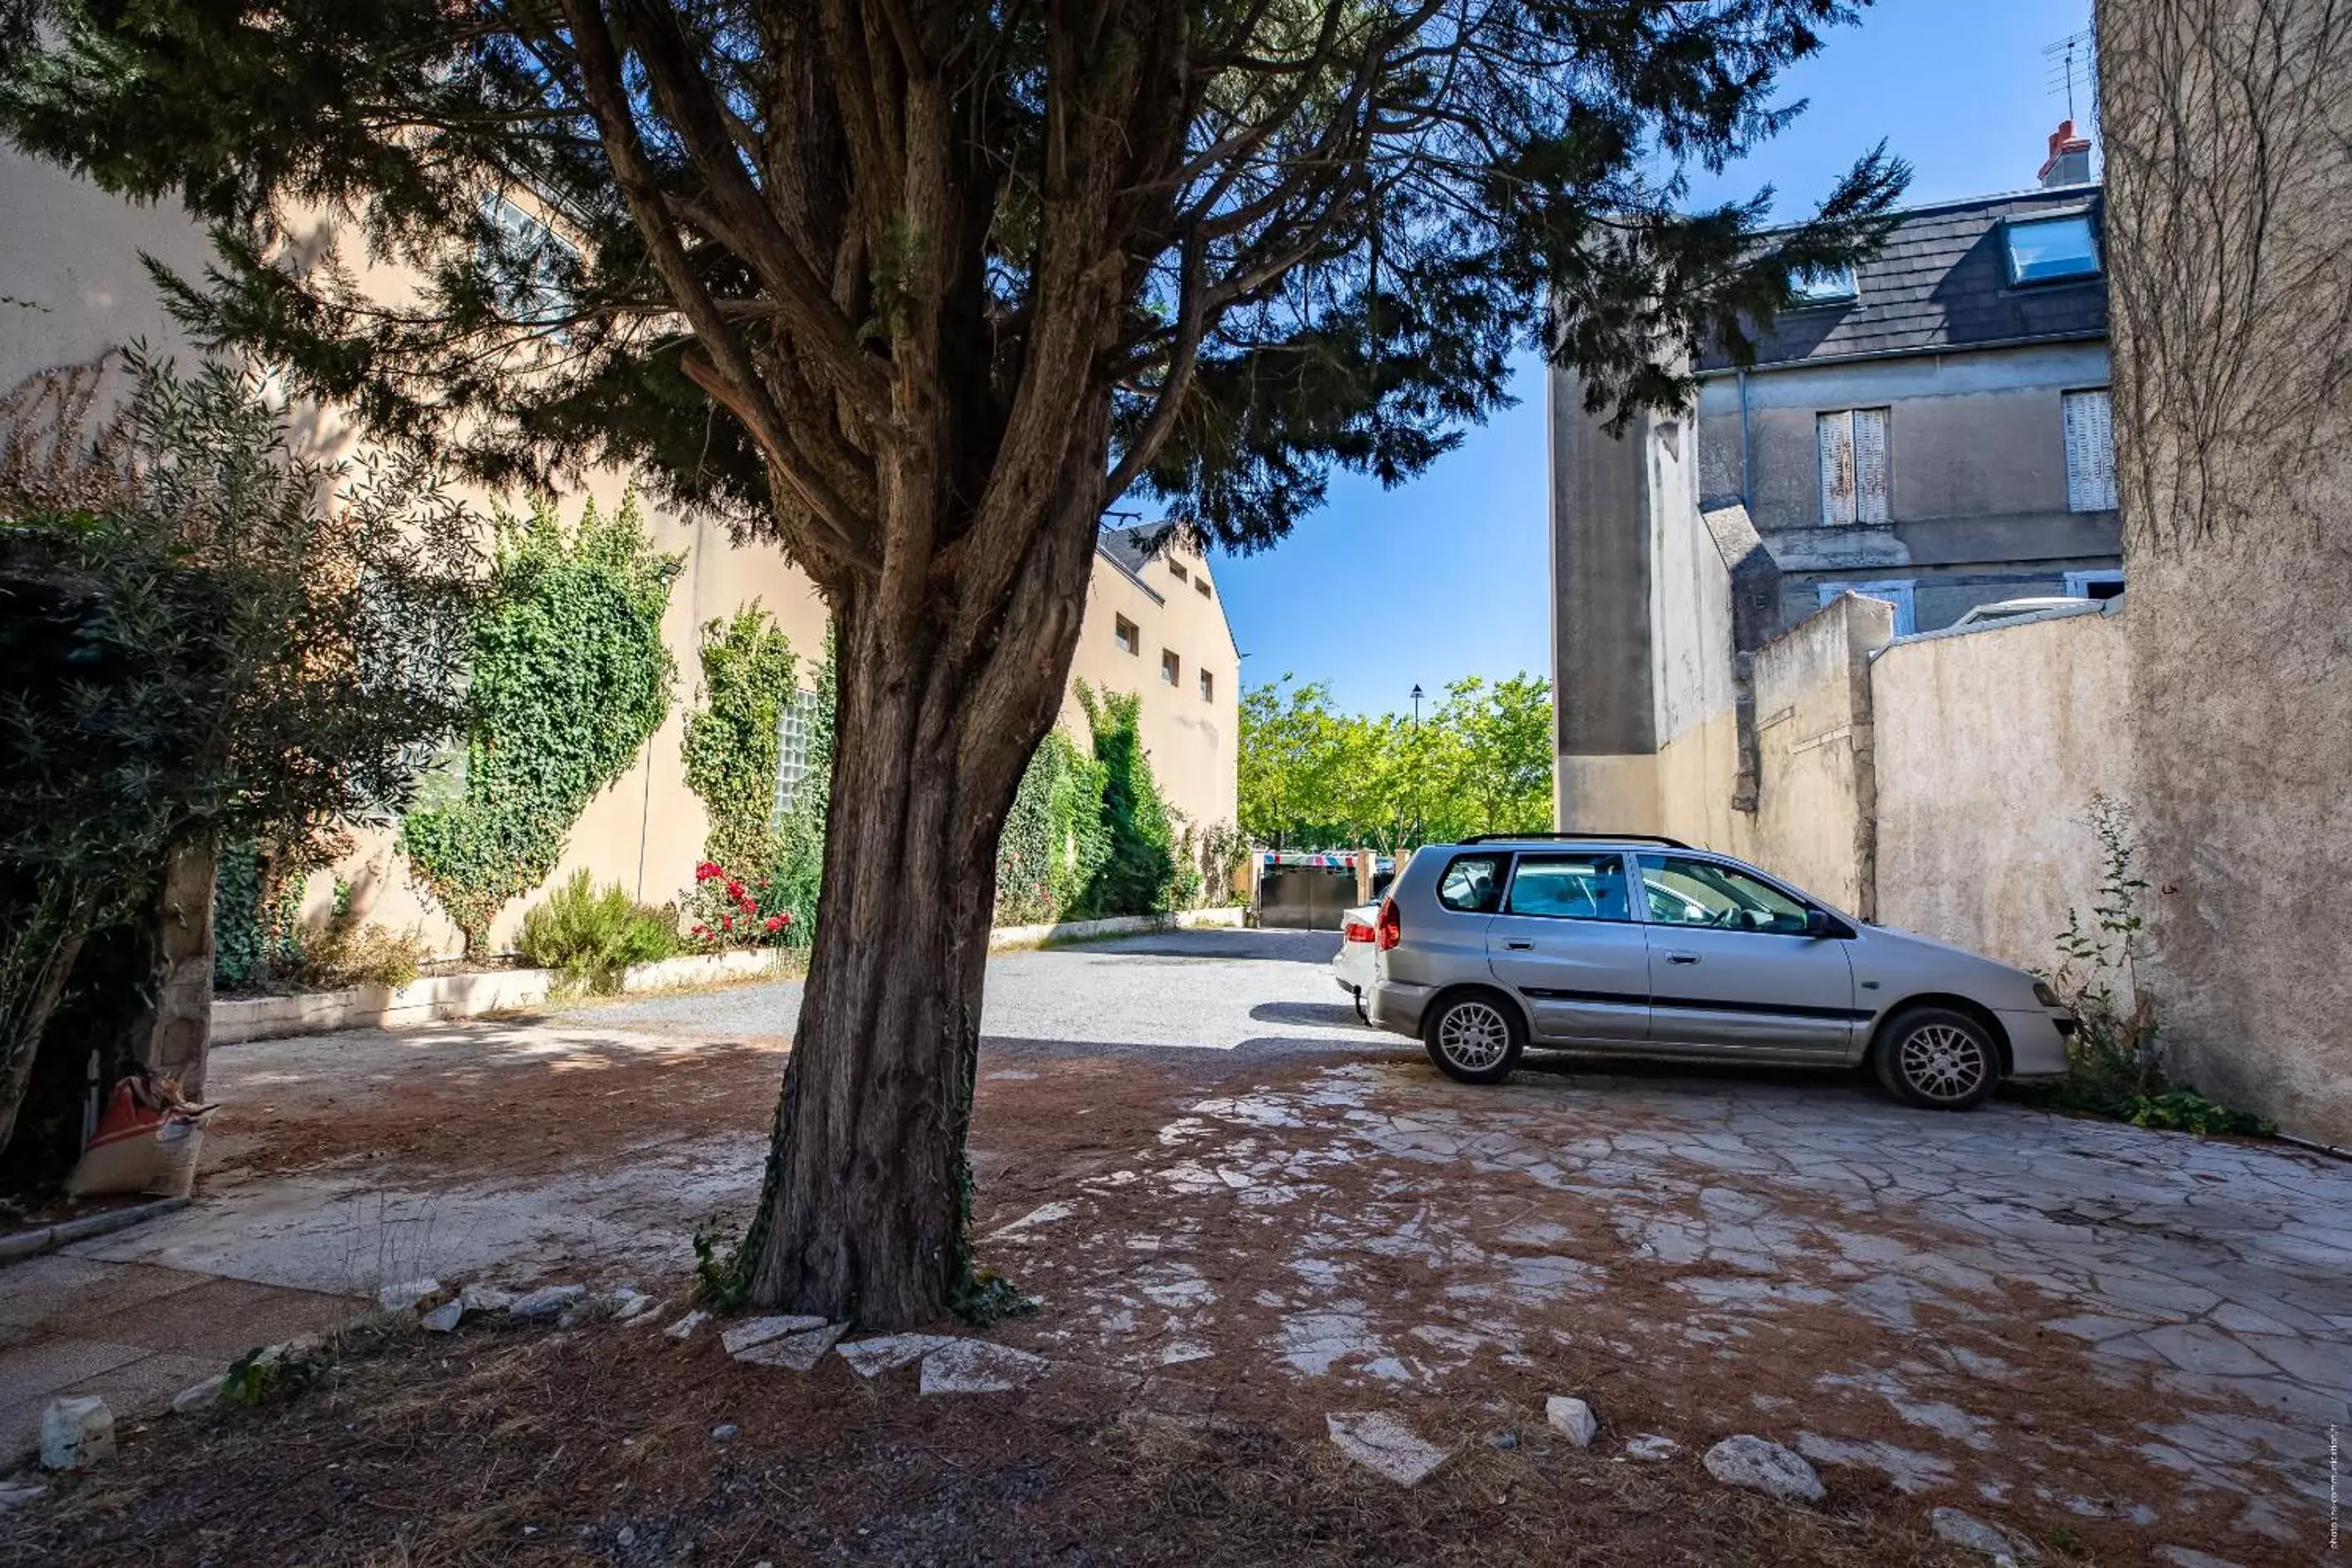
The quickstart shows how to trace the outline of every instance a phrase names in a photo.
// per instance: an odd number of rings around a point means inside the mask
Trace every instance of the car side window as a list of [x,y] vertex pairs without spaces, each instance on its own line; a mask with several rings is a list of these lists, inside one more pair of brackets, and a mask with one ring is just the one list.
[[1442,906],[1456,912],[1493,914],[1499,905],[1507,856],[1496,854],[1458,856],[1447,865],[1439,883],[1438,899]]
[[1511,882],[1506,913],[1593,921],[1625,921],[1632,920],[1622,858],[1612,852],[1521,856]]
[[1733,868],[1706,860],[1646,853],[1638,858],[1651,921],[1654,923],[1802,935],[1806,928],[1806,906],[1759,879]]

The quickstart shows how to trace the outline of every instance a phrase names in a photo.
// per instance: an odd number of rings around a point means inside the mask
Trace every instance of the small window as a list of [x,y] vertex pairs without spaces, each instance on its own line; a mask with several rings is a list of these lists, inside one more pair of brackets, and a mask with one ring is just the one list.
[[2068,597],[2103,601],[2120,597],[2126,590],[2125,575],[2119,569],[2069,571],[2064,574],[2065,593]]
[[2006,222],[2004,229],[2010,279],[2013,285],[2059,281],[2095,276],[2101,271],[2101,263],[2088,214],[2075,214],[2054,217]]
[[1795,306],[1801,308],[1853,302],[1858,298],[1855,276],[1851,267],[1807,268],[1791,276],[1790,286]]
[[1806,931],[1807,905],[1743,870],[1705,860],[1674,856],[1642,855],[1640,862],[1651,921],[1668,925],[1704,926],[1746,931],[1801,935]]
[[1506,913],[1597,921],[1625,921],[1631,919],[1622,858],[1616,854],[1521,856],[1511,882]]
[[778,763],[775,784],[774,813],[780,818],[790,810],[798,787],[808,777],[811,722],[819,697],[813,691],[798,691],[780,705],[778,722]]
[[2066,393],[2063,398],[2069,510],[2079,512],[2116,510],[2117,503],[2110,398],[2106,388]]
[[1823,413],[1816,416],[1821,479],[1821,521],[1824,526],[1886,523],[1889,520],[1888,409],[1863,408]]
[[1181,662],[1179,657],[1171,650],[1163,650],[1160,668],[1163,683],[1172,687],[1179,684],[1181,673]]
[[493,195],[485,199],[482,213],[496,237],[484,245],[478,259],[493,279],[516,320],[528,323],[558,322],[571,313],[572,302],[564,279],[578,267],[578,252],[537,216],[502,195]]
[[1492,914],[1499,905],[1507,857],[1497,853],[1459,856],[1449,863],[1440,880],[1437,898],[1443,908],[1458,912]]
[[1193,584],[1198,594],[1204,598],[1210,598],[1213,596],[1210,584],[1204,575],[1194,579]]
[[1213,676],[1210,670],[1204,668],[1198,671],[1198,687],[1200,698],[1204,701],[1214,701],[1214,688]]
[[1190,580],[1189,573],[1182,564],[1171,559],[1168,563],[1170,573],[1178,582],[1186,582]]
[[1139,632],[1136,625],[1123,616],[1115,617],[1115,639],[1121,649],[1130,655],[1139,655]]

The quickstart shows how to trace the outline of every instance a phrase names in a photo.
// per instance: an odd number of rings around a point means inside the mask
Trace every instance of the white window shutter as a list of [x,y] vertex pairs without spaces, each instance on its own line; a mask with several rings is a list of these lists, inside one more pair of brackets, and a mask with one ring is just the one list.
[[2074,511],[2111,510],[2117,505],[2109,392],[2104,390],[2067,393],[2063,398],[2064,428],[2069,509]]
[[1853,459],[1855,475],[1853,521],[1884,524],[1889,521],[1888,410],[1883,407],[1853,410]]
[[1817,437],[1819,445],[1822,505],[1821,521],[1824,526],[1846,525],[1855,521],[1855,479],[1853,426],[1850,411],[1817,416]]

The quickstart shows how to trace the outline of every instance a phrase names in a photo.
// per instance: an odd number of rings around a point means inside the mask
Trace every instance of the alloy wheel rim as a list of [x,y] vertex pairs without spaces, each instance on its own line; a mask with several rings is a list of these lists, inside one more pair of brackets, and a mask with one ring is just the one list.
[[1466,1071],[1487,1071],[1505,1058],[1509,1037],[1507,1023],[1494,1007],[1479,1001],[1459,1004],[1448,1012],[1440,1027],[1440,1047],[1448,1059]]
[[1923,1094],[1937,1100],[1954,1100],[1967,1097],[1982,1084],[1990,1068],[1981,1045],[1968,1031],[1951,1025],[1927,1024],[1910,1031],[1901,1046],[1901,1062],[1906,1079]]

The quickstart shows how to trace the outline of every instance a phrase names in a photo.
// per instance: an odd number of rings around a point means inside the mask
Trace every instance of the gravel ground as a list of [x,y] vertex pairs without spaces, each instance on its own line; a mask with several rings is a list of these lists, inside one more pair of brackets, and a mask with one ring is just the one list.
[[[983,1037],[997,1050],[1030,1043],[1286,1052],[1409,1047],[1412,1043],[1364,1028],[1327,970],[1339,941],[1333,933],[1266,931],[1203,931],[1155,933],[1079,946],[1002,953],[990,962],[982,1022]],[[802,984],[794,981],[665,996],[583,1004],[559,1021],[634,1030],[789,1037],[797,1017]]]

